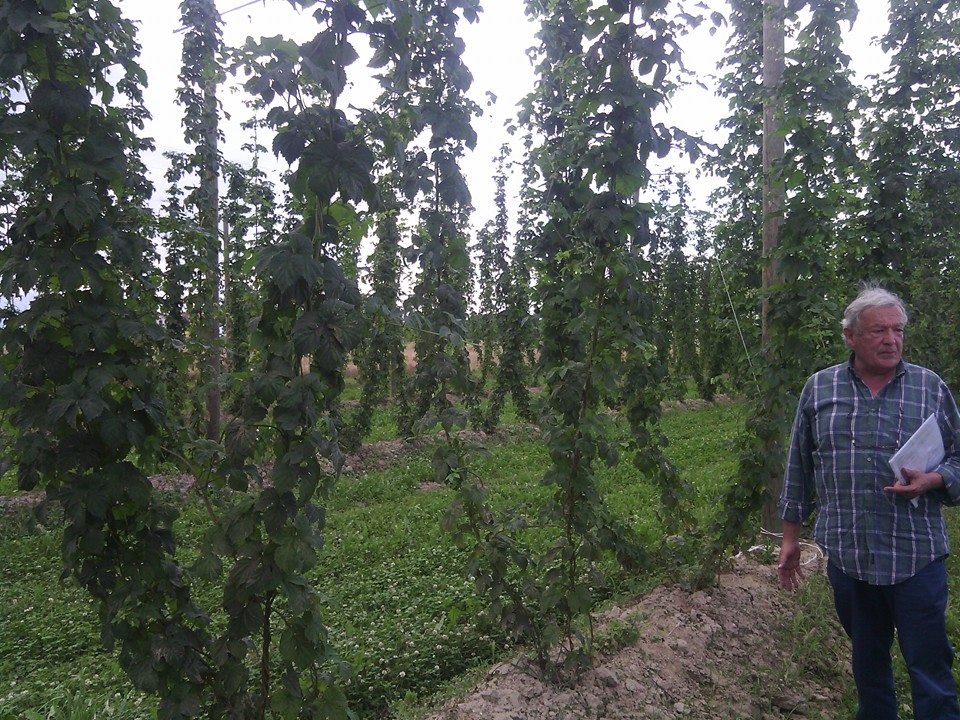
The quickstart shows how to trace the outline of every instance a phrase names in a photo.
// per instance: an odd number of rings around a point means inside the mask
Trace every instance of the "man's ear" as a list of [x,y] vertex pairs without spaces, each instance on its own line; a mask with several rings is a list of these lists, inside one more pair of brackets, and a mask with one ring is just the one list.
[[842,333],[846,344],[849,348],[853,349],[853,338],[855,333],[853,329],[848,327],[843,329]]

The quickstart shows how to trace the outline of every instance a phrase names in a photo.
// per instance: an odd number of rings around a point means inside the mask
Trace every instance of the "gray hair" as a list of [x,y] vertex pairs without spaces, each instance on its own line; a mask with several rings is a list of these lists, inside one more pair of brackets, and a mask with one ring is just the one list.
[[908,322],[908,314],[902,300],[894,293],[875,285],[868,285],[863,288],[855,299],[849,304],[844,312],[842,323],[842,329],[856,329],[858,325],[861,314],[867,309],[875,307],[885,307],[896,306],[902,315],[904,324]]

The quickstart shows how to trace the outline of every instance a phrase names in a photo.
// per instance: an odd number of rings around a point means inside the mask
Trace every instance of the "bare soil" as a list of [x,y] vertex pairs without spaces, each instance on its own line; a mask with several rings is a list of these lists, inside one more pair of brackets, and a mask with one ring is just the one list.
[[570,684],[544,682],[528,660],[497,664],[470,693],[445,704],[427,720],[571,720],[583,718],[614,720],[694,718],[700,720],[720,720],[836,717],[842,687],[850,679],[840,672],[829,686],[822,678],[796,677],[777,642],[777,629],[791,614],[796,599],[778,589],[774,567],[740,555],[715,588],[694,592],[675,586],[661,586],[632,606],[613,609],[602,618],[609,638],[625,637],[629,641],[600,654],[593,665]]

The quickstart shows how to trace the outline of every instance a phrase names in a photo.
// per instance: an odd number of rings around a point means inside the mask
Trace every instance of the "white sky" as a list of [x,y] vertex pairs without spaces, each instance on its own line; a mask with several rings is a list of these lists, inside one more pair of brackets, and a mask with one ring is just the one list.
[[[483,219],[475,218],[478,227],[492,215],[494,158],[502,144],[511,140],[504,130],[516,105],[533,85],[534,75],[524,51],[534,42],[534,28],[525,18],[520,0],[490,0],[476,25],[464,24],[461,31],[467,46],[465,61],[474,76],[474,84],[469,96],[484,110],[484,115],[473,122],[479,138],[477,148],[464,159],[464,168],[476,206],[487,211]],[[140,22],[141,62],[149,77],[144,100],[154,119],[145,130],[156,142],[158,155],[146,159],[159,192],[164,186],[162,178],[167,163],[160,153],[168,150],[187,151],[180,124],[181,110],[174,102],[183,36],[175,32],[180,25],[179,2],[172,0],[160,3],[149,0],[126,0],[121,4],[127,16]],[[218,0],[218,8],[224,15],[224,42],[229,46],[241,46],[247,37],[283,35],[302,42],[316,34],[319,28],[309,12],[297,12],[284,0],[267,0],[231,13],[226,11],[244,4],[244,0]],[[222,106],[233,118],[222,126],[226,137],[222,152],[229,159],[249,166],[250,157],[239,148],[251,139],[240,128],[240,123],[250,118],[238,93],[228,91],[221,94]],[[380,92],[371,72],[359,61],[348,69],[348,78],[353,86],[346,99],[357,106],[368,106]],[[279,167],[284,163],[273,158],[261,156],[261,165]],[[497,104],[489,108],[487,91],[497,95]],[[261,134],[260,142],[270,149],[270,140]]]
[[[519,100],[533,87],[534,76],[525,52],[535,42],[533,25],[526,20],[521,0],[486,0],[479,22],[460,29],[467,46],[465,61],[476,79],[470,95],[484,110],[484,116],[473,121],[479,137],[476,150],[465,157],[464,168],[477,210],[472,221],[476,228],[493,216],[493,160],[501,144],[510,140],[505,130]],[[154,118],[145,131],[156,141],[158,154],[145,159],[161,196],[164,188],[163,175],[167,164],[160,154],[167,150],[187,151],[180,124],[181,108],[174,103],[182,41],[177,0],[120,0],[124,13],[140,23],[141,62],[149,77],[144,101]],[[661,120],[717,141],[716,123],[726,114],[725,104],[710,91],[723,50],[724,32],[708,35],[708,22],[682,40],[685,64],[709,89],[691,87],[676,96]],[[218,0],[218,8],[224,17],[224,40],[227,45],[241,45],[247,37],[282,35],[302,42],[317,33],[317,26],[309,12],[298,13],[284,0],[267,0],[230,13],[245,0]],[[846,50],[852,57],[852,68],[860,79],[883,68],[886,62],[881,51],[869,41],[886,30],[886,0],[861,0],[861,12],[853,31],[848,33]],[[226,158],[249,166],[250,159],[239,147],[250,140],[239,125],[250,116],[236,92],[221,92],[221,103],[233,119],[223,125],[226,140],[222,148]],[[347,72],[355,85],[347,101],[366,106],[379,91],[360,61]],[[679,158],[670,157],[658,167],[687,168]],[[261,165],[280,167],[282,162],[262,156]],[[488,107],[486,93],[493,92],[499,100],[494,107]],[[698,193],[704,196],[710,180],[700,180]],[[724,13],[726,3],[710,0]],[[260,143],[270,148],[270,138],[260,137]],[[519,180],[514,178],[513,193]]]

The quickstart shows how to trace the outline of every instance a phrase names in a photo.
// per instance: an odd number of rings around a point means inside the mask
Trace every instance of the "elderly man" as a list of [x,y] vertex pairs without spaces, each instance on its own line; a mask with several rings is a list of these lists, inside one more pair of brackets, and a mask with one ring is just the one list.
[[[890,652],[895,629],[910,674],[915,720],[960,720],[956,688],[951,668],[954,654],[945,629],[947,584],[944,558],[950,552],[941,506],[960,504],[960,414],[948,387],[934,372],[901,360],[907,313],[899,297],[878,287],[867,287],[846,309],[842,323],[844,340],[853,353],[849,361],[818,372],[807,381],[797,408],[779,510],[784,524],[778,570],[780,585],[793,591],[801,579],[799,536],[801,525],[817,506],[814,536],[829,557],[827,569],[840,622],[852,641],[854,677],[859,697],[858,720],[896,720],[897,710]],[[944,461],[930,472],[904,469],[907,484],[898,484],[887,461],[930,415],[935,415],[947,451]]]

